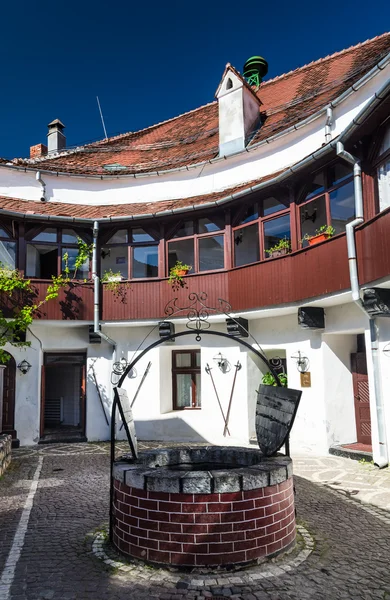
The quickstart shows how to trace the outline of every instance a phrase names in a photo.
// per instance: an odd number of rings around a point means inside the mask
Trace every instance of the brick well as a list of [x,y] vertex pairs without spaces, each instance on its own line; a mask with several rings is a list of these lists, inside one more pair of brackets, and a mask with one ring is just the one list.
[[[254,560],[272,556],[291,546],[295,540],[295,520],[293,482],[291,474],[291,460],[284,456],[266,460],[246,468],[238,465],[230,471],[187,472],[171,470],[164,484],[161,479],[150,479],[150,469],[146,472],[142,487],[131,485],[131,479],[141,482],[139,473],[134,474],[134,466],[118,463],[114,472],[113,543],[121,553],[153,563],[182,566],[208,566],[250,563]],[[175,473],[181,488],[186,487],[186,474],[194,488],[203,486],[202,479],[210,484],[210,493],[197,492],[185,493],[179,489],[172,491],[155,490],[156,482],[160,481],[160,487],[172,487]],[[259,473],[256,488],[256,469]],[[236,491],[226,491],[229,487]],[[222,487],[222,491],[215,490]]]

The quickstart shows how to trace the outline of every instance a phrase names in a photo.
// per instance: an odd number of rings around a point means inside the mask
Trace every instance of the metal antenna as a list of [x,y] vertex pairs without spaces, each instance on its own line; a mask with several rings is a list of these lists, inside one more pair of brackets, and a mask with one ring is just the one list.
[[103,129],[104,131],[106,141],[108,139],[106,130],[103,116],[99,100],[98,95],[97,97],[97,101],[100,114],[102,122]]

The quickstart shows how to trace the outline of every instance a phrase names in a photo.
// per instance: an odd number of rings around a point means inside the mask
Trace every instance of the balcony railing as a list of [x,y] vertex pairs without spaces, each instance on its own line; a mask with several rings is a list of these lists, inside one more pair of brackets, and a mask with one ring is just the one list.
[[[188,275],[185,279],[187,287],[174,291],[166,280],[146,280],[118,283],[118,291],[111,291],[104,283],[100,295],[101,320],[106,321],[152,319],[164,318],[164,309],[168,301],[176,297],[185,304],[190,292],[207,292],[209,304],[215,306],[219,297],[227,300],[235,311],[241,311],[299,302],[346,290],[350,288],[346,240],[343,234],[312,247],[300,250],[288,255],[259,263],[213,273]],[[365,285],[390,275],[390,209],[365,223],[356,232],[356,238],[360,284]],[[93,320],[93,283],[73,283],[66,289],[61,291],[58,299],[47,303],[42,308],[39,318],[47,320]],[[33,280],[37,300],[44,298],[49,282]],[[0,300],[0,307],[6,313],[12,309],[8,298],[4,296]]]

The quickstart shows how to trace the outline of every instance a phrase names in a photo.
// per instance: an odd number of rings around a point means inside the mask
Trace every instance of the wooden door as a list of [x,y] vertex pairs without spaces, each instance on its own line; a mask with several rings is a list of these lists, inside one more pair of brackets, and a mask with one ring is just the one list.
[[45,369],[46,369],[45,365],[41,365],[41,404],[40,425],[40,436],[42,437],[44,433],[44,426],[45,404]]
[[9,360],[6,364],[6,368],[4,372],[3,408],[2,423],[3,433],[11,434],[13,439],[16,439],[16,432],[14,428],[15,408],[15,384],[16,366],[15,359],[11,356]]
[[351,355],[351,361],[353,382],[355,410],[355,414],[357,433],[357,442],[359,443],[371,445],[371,428],[368,379],[367,369],[366,352],[359,352]]

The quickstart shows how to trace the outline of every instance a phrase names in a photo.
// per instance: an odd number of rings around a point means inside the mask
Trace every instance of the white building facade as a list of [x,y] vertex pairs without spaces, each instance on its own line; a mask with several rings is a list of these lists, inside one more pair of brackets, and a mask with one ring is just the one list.
[[[163,309],[175,296],[179,307],[190,305],[189,294],[208,294],[204,304],[216,309],[221,298],[231,305],[227,313],[210,311],[210,329],[226,334],[228,316],[248,320],[249,337],[201,335],[200,342],[193,333],[159,345],[143,356],[123,384],[132,400],[138,438],[151,440],[246,444],[254,437],[256,390],[269,369],[240,340],[261,348],[279,373],[287,374],[289,387],[304,390],[291,437],[291,451],[327,454],[332,447],[353,446],[372,452],[378,466],[387,464],[390,451],[390,320],[386,318],[390,281],[390,131],[388,123],[390,100],[390,34],[384,35],[256,86],[250,86],[237,70],[227,64],[213,103],[154,127],[71,150],[64,148],[63,124],[58,119],[49,125],[51,147],[34,146],[31,159],[0,162],[0,241],[3,263],[20,269],[42,296],[52,276],[62,273],[64,252],[74,261],[78,237],[95,246],[94,259],[84,265],[78,280],[46,307],[27,332],[28,348],[6,347],[12,358],[7,368],[3,429],[24,445],[61,440],[108,440],[114,387],[119,380],[118,370],[161,337],[160,321],[174,322],[176,333],[187,331],[187,310],[170,318]],[[192,267],[176,290],[167,283],[170,270],[177,260]],[[334,228],[329,239],[313,241],[319,228]],[[286,254],[271,250],[283,240],[288,241]],[[31,367],[25,375],[16,367],[25,359]],[[53,150],[53,138],[62,143]],[[228,433],[224,420],[229,412]]]

